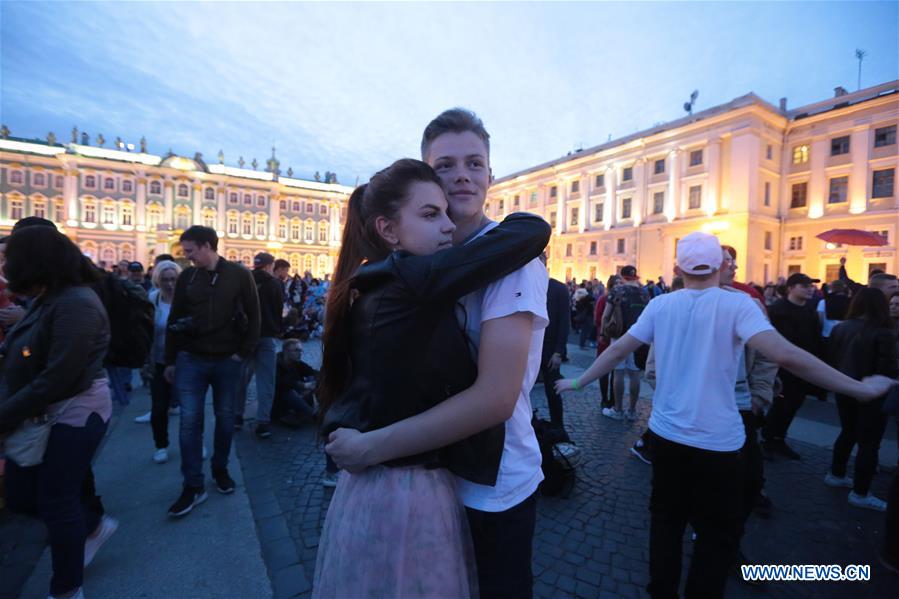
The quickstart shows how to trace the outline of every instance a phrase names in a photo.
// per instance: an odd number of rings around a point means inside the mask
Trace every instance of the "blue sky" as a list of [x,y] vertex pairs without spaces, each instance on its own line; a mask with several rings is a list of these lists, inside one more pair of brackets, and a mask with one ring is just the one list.
[[829,97],[837,84],[856,89],[855,47],[867,49],[862,75],[863,87],[896,79],[899,57],[896,2],[472,3],[163,3],[0,2],[0,119],[19,137],[44,137],[49,130],[66,142],[72,127],[135,143],[145,134],[151,152],[203,153],[210,162],[222,148],[228,164],[268,159],[274,141],[284,170],[293,165],[295,176],[310,178],[315,171],[334,171],[346,185],[363,180],[398,157],[417,156],[422,128],[443,109],[461,104],[478,112],[491,132],[493,173],[499,177],[563,155],[577,147],[589,147],[683,115],[682,105],[694,88],[699,90],[697,111],[753,91],[773,103],[785,95],[793,107]]

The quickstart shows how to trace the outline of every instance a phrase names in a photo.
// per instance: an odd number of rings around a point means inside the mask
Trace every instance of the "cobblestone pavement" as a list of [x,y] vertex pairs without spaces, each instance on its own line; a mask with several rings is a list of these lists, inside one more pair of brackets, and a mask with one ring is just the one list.
[[[535,594],[540,597],[642,597],[648,578],[648,503],[651,469],[628,453],[628,449],[644,428],[649,412],[648,389],[644,390],[637,422],[613,421],[598,415],[598,390],[595,385],[566,397],[566,426],[583,453],[576,486],[568,498],[540,498],[534,545]],[[872,580],[867,583],[769,583],[759,589],[731,580],[726,596],[739,598],[772,597],[899,597],[899,580],[877,563],[876,550],[882,540],[883,514],[848,507],[845,490],[828,489],[820,482],[831,457],[828,449],[798,442],[794,445],[804,458],[798,462],[779,461],[766,463],[767,490],[775,505],[772,519],[751,518],[743,546],[747,555],[756,563],[791,564],[871,564]],[[264,468],[266,485],[277,499],[306,578],[312,581],[318,538],[332,492],[320,486],[325,461],[311,426],[295,431],[279,428],[269,441],[258,442],[245,432],[237,445],[244,467]],[[571,360],[563,366],[563,373],[570,376],[589,365],[593,354],[570,345]],[[543,417],[548,417],[542,384],[535,386],[531,400]],[[307,343],[304,359],[316,366],[320,358],[319,343]],[[885,498],[889,474],[878,474],[872,492]],[[691,552],[690,542],[685,540],[685,565]]]

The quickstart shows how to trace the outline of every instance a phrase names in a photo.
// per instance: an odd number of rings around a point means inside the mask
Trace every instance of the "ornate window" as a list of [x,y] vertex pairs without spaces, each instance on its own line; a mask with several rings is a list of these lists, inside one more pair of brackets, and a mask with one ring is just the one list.
[[260,208],[264,208],[266,205],[266,198],[265,196],[260,194],[261,195],[257,195],[256,200],[256,206]]
[[278,223],[277,237],[282,240],[286,240],[288,236],[288,222],[285,218],[281,218]]
[[161,195],[162,191],[162,186],[160,181],[155,180],[150,182],[150,193],[156,195]]
[[160,204],[152,203],[147,208],[147,225],[151,228],[157,228],[162,222],[163,208]]
[[305,220],[304,227],[304,241],[307,243],[312,243],[314,239],[314,224],[312,220]]
[[24,180],[23,176],[23,172],[19,170],[13,170],[15,171],[10,171],[9,175],[10,183],[16,185],[22,185]]
[[97,223],[97,208],[96,204],[92,201],[87,201],[84,205],[83,221],[86,223]]
[[296,213],[299,213],[301,210],[301,202],[299,201],[292,201],[291,204],[291,210]]
[[110,177],[105,177],[103,183],[104,181],[104,190],[114,190],[116,189],[115,180],[114,178]]
[[267,233],[266,230],[267,226],[267,215],[263,213],[257,213],[255,217],[255,233],[257,237],[265,237]]
[[238,213],[235,211],[229,211],[226,216],[227,216],[227,234],[233,236],[238,235],[238,231],[239,227],[238,222]]
[[312,254],[305,254],[303,261],[303,267],[304,271],[308,271],[311,272],[314,268],[314,260]]
[[243,202],[245,206],[251,206],[252,204],[252,195],[248,193],[245,193],[243,197]]
[[84,187],[92,189],[96,188],[97,184],[96,175],[86,175],[84,178]]
[[175,209],[175,227],[178,229],[185,229],[189,227],[191,218],[190,215],[190,209],[182,204]]
[[300,242],[301,238],[301,220],[295,218],[290,221],[290,240],[293,242]]
[[279,200],[279,210],[282,211],[286,211],[287,209],[287,201],[282,199],[283,200]]
[[232,192],[230,193],[229,194],[229,203],[232,204],[237,204],[239,201],[238,193]]
[[296,253],[291,253],[289,257],[289,261],[292,269],[295,273],[299,273],[301,264],[301,258],[300,254]]
[[318,256],[318,275],[323,278],[330,270],[330,261],[329,256],[323,254]]
[[207,187],[204,192],[204,198],[207,200],[215,200],[215,192],[214,188],[210,187]]
[[42,197],[37,198],[33,198],[31,202],[31,212],[33,216],[41,218],[47,218],[47,201]]
[[126,226],[132,226],[134,217],[134,205],[130,202],[122,202],[121,204],[120,213],[121,225]]
[[32,180],[33,186],[38,187],[46,187],[46,174],[38,172],[32,175]]
[[319,244],[328,244],[329,223],[324,221],[320,221],[318,227],[318,233],[319,231],[318,239]]
[[116,207],[114,203],[110,202],[104,202],[102,206],[101,213],[101,223],[105,225],[114,225],[116,222]]
[[9,216],[11,220],[18,220],[24,217],[24,201],[21,199],[9,199]]
[[203,226],[215,229],[216,227],[216,218],[217,214],[214,209],[207,209],[203,211]]
[[55,178],[55,188],[60,189],[64,188],[64,177],[61,175],[56,175]]
[[122,181],[122,192],[125,193],[132,193],[133,191],[133,181],[129,180],[130,179],[126,179]]
[[306,212],[309,213],[313,213],[314,211],[314,204],[311,202],[306,202]]
[[688,209],[697,209],[701,208],[702,194],[702,186],[691,186],[689,190]]
[[252,213],[246,212],[243,213],[241,218],[242,222],[242,234],[244,235],[251,236],[253,232],[253,217]]
[[65,204],[64,200],[60,199],[53,200],[53,221],[57,223],[63,223],[65,220]]
[[182,183],[177,186],[177,196],[183,198],[189,197],[189,188],[187,184]]
[[328,214],[328,205],[323,203],[319,205],[319,214],[323,216]]

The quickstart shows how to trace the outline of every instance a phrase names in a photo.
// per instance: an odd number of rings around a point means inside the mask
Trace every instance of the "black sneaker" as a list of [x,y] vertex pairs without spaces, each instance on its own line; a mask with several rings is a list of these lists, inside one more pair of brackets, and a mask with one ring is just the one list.
[[168,515],[172,517],[180,517],[185,515],[190,512],[193,508],[206,500],[208,496],[203,487],[191,487],[185,486],[180,496],[172,506],[168,509]]
[[631,448],[629,452],[635,456],[643,462],[648,465],[652,464],[649,448],[644,445],[641,440],[638,439]]
[[213,471],[212,476],[216,484],[218,491],[223,494],[229,494],[234,492],[235,488],[235,483],[228,473],[226,469]]
[[272,435],[269,423],[265,422],[259,422],[255,428],[255,434],[257,438],[264,439],[270,438]]

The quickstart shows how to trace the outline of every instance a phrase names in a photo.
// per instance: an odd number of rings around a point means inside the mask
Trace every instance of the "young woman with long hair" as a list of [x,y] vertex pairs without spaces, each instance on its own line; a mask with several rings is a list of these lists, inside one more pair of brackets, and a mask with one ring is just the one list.
[[[523,266],[541,253],[551,235],[549,224],[534,215],[513,215],[484,236],[462,246],[452,247],[454,226],[447,215],[447,202],[436,173],[424,162],[404,158],[374,176],[369,183],[356,189],[350,198],[340,254],[328,297],[319,392],[322,432],[326,436],[340,427],[372,432],[421,413],[474,384],[478,372],[455,314],[457,299]],[[501,424],[447,448],[394,460],[355,473],[343,472],[332,499],[319,545],[313,595],[319,597],[477,596],[477,580],[465,511],[457,498],[452,473],[482,484],[495,484],[502,452],[504,429]]]
[[[857,380],[875,374],[895,378],[897,374],[897,353],[894,324],[890,317],[887,299],[879,289],[864,286],[854,294],[844,321],[833,328],[830,336],[834,367]],[[853,506],[881,511],[886,511],[886,502],[868,493],[876,469],[880,443],[886,428],[887,416],[882,410],[883,398],[870,402],[863,403],[851,397],[837,394],[836,398],[841,426],[841,432],[834,444],[831,470],[826,475],[824,481],[827,486],[851,488],[848,501]],[[858,447],[855,463],[854,479],[847,475],[847,465],[852,449],[857,443]]]

